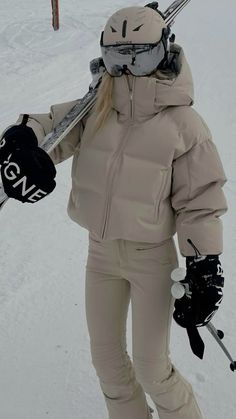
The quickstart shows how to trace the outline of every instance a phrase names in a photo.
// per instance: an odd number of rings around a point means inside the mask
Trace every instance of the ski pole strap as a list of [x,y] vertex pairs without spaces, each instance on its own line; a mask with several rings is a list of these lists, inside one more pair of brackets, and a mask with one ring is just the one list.
[[203,341],[196,326],[192,325],[186,328],[190,344],[192,351],[195,355],[201,359],[203,359],[204,352],[205,346]]
[[29,115],[28,114],[24,114],[22,120],[21,125],[22,125],[26,126],[29,118]]

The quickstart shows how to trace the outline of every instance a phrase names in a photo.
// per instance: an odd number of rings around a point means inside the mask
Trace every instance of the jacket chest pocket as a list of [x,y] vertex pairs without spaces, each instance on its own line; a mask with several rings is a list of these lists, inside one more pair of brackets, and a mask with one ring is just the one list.
[[154,208],[154,223],[157,223],[159,218],[160,212],[160,208],[162,200],[168,197],[170,192],[169,190],[170,188],[170,181],[171,183],[170,177],[171,179],[170,173],[170,169],[166,168],[160,170],[160,178],[159,187],[157,191]]

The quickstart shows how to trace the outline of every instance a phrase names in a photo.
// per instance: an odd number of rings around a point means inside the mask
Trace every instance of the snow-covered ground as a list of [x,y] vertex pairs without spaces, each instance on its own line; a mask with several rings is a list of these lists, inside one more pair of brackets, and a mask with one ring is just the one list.
[[[105,419],[107,414],[97,378],[91,362],[84,304],[84,274],[87,251],[87,232],[68,219],[66,212],[67,201],[70,189],[70,160],[58,166],[57,188],[53,194],[35,205],[24,205],[11,200],[1,213],[0,224],[0,419],[9,419]],[[77,98],[85,93],[90,79],[88,64],[91,59],[99,55],[99,35],[107,17],[119,7],[138,4],[135,0],[111,2],[107,0],[84,1],[80,0],[60,0],[61,27],[59,32],[52,31],[50,0],[31,1],[1,0],[0,5],[0,131],[16,120],[20,112],[47,112],[51,104]],[[224,301],[213,322],[225,331],[225,343],[236,359],[236,330],[235,326],[236,274],[235,256],[236,246],[236,152],[235,135],[236,131],[235,34],[235,22],[236,8],[235,1],[193,0],[177,19],[175,27],[178,42],[182,44],[192,68],[195,84],[195,107],[203,115],[211,129],[229,179],[225,189],[229,205],[229,212],[224,216],[225,234],[225,251],[222,257],[226,280]],[[171,347],[173,361],[192,383],[206,419],[236,419],[236,375],[229,370],[229,362],[206,329],[201,331],[206,347],[204,360],[200,361],[191,354],[185,331],[173,324]],[[131,349],[130,317],[129,311],[128,326],[128,348]],[[165,9],[169,4],[169,0],[161,0],[161,8]]]

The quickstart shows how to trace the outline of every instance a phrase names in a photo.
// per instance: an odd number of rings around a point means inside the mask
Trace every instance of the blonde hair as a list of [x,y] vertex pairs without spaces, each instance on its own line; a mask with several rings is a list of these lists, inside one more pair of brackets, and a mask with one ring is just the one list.
[[[96,114],[95,123],[95,129],[96,131],[103,127],[112,109],[112,104],[113,82],[114,78],[109,73],[105,71],[104,75],[103,75],[101,83],[98,89],[97,98],[94,108],[95,116]],[[169,71],[162,71],[158,70],[150,76],[161,80],[165,80],[173,78],[173,73]]]
[[95,129],[98,130],[103,126],[111,111],[112,107],[112,103],[113,83],[113,77],[111,76],[105,71],[104,75],[103,75],[101,83],[98,89],[97,98],[94,108],[94,111],[96,115],[95,124]]

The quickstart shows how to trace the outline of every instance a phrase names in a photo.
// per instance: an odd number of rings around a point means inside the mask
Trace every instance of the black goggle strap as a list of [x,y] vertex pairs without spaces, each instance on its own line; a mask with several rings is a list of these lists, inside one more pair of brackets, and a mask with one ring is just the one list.
[[147,4],[143,7],[146,7],[150,8],[154,10],[164,19],[165,19],[165,18],[164,14],[160,11],[158,7],[159,7],[159,6],[158,2],[154,1],[152,2]]

